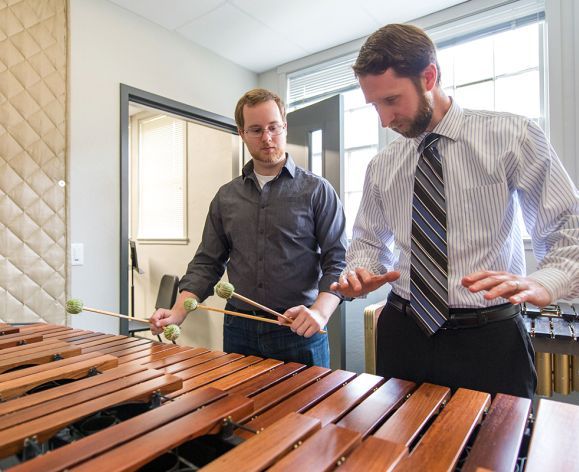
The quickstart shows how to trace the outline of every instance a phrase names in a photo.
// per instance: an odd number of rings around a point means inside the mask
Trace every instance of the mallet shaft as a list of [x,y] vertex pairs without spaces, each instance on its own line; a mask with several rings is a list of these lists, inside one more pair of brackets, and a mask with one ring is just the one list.
[[273,310],[252,300],[246,297],[239,294],[234,291],[232,294],[232,296],[246,303],[254,306],[272,315],[280,317],[286,321],[291,324],[293,320],[280,313]]
[[102,314],[119,318],[125,319],[142,322],[147,324],[149,323],[149,319],[144,319],[132,317],[104,310],[87,307],[83,307],[83,311],[87,311]]
[[[262,317],[247,314],[224,309],[216,308],[204,305],[198,305],[197,308],[220,313],[246,318],[273,324],[290,327],[289,325],[281,324],[277,321]],[[327,332],[324,330],[320,330],[319,333],[324,334]],[[271,314],[277,315],[275,312]]]

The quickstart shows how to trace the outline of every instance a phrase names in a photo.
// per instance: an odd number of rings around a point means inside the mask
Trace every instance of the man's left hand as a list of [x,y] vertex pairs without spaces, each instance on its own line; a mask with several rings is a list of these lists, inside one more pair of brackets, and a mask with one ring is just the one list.
[[[295,333],[301,336],[308,338],[314,335],[324,327],[327,321],[319,311],[308,308],[303,305],[301,305],[285,310],[284,315],[294,320],[293,321],[289,328]],[[287,324],[287,322],[280,317],[277,317],[281,324]]]
[[543,307],[553,303],[550,293],[544,287],[534,280],[527,277],[520,276],[506,272],[494,271],[480,271],[468,275],[461,280],[461,284],[473,293],[485,291],[484,298],[487,300],[491,300],[501,297],[506,299],[513,304],[519,304],[524,302],[528,302],[539,307]]

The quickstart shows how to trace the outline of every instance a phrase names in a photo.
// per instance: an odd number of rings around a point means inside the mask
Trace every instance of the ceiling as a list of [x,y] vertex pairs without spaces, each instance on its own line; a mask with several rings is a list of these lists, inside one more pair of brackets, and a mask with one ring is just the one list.
[[368,35],[384,24],[406,22],[463,2],[464,0],[359,0],[149,0],[109,0],[116,4],[169,30],[249,70],[260,73],[280,65]]

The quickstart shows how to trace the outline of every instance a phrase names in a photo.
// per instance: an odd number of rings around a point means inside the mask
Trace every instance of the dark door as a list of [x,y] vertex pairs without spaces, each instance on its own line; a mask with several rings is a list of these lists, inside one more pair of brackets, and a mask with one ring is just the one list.
[[[340,94],[312,105],[292,112],[287,115],[288,127],[287,139],[288,143],[287,149],[297,164],[322,176],[331,183],[339,197],[343,202],[343,161],[344,157],[343,146],[343,102]],[[345,368],[346,364],[346,356],[345,352],[346,342],[345,315],[344,304],[341,304],[331,318],[328,325],[332,369]]]

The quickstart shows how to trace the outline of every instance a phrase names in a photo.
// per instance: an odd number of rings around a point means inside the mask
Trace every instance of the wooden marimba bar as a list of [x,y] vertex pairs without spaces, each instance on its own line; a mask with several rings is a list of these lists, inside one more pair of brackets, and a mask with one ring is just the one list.
[[0,467],[12,472],[173,470],[242,471],[274,470],[341,471],[424,470],[527,470],[579,470],[579,407],[542,399],[535,419],[530,419],[530,400],[499,394],[494,399],[484,392],[462,389],[452,392],[446,387],[348,372],[235,354],[73,329],[60,326],[39,324],[20,327],[0,326],[0,375]]

